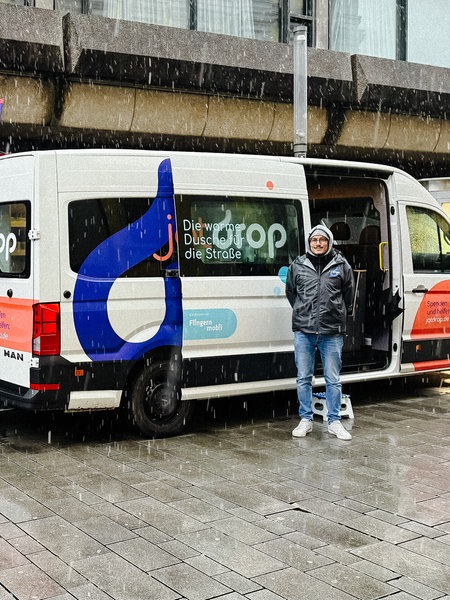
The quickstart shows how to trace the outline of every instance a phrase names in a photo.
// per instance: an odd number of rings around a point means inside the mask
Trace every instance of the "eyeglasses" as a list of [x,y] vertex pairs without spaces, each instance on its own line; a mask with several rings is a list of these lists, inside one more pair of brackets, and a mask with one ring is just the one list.
[[310,243],[319,243],[321,244],[328,243],[329,240],[327,238],[323,237],[314,237],[310,239]]

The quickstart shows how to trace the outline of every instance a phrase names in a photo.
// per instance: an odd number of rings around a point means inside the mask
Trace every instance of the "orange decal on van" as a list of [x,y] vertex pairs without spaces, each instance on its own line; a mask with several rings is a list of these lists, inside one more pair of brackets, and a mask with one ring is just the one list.
[[416,363],[415,361],[413,364],[415,371],[427,371],[435,369],[437,370],[448,369],[450,366],[450,359],[444,359],[440,360],[435,360],[420,362]]
[[33,314],[32,307],[34,300],[18,299],[0,298],[0,347],[27,352],[31,352],[32,348],[32,340]]
[[446,280],[438,283],[425,294],[422,299],[416,314],[411,332],[411,338],[426,338],[424,339],[435,338],[450,337],[450,281]]

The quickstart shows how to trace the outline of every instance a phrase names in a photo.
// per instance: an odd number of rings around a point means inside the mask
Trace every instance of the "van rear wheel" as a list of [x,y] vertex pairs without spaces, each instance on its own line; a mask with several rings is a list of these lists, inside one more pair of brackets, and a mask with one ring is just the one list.
[[130,404],[131,416],[134,424],[140,432],[146,436],[157,437],[173,436],[181,433],[191,419],[195,405],[195,401],[182,401],[179,383],[175,374],[169,363],[164,361],[151,364],[143,369],[138,376],[132,388]]

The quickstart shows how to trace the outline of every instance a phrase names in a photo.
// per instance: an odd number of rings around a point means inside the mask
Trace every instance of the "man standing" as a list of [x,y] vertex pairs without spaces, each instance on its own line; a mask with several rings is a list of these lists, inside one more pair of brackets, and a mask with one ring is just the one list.
[[297,373],[297,389],[299,404],[300,423],[292,432],[293,437],[305,437],[313,429],[312,388],[316,348],[320,351],[326,385],[326,400],[328,415],[328,432],[343,440],[349,440],[353,437],[341,424],[339,415],[342,390],[340,381],[341,361],[344,334],[346,330],[346,316],[351,311],[354,289],[354,281],[351,267],[341,253],[333,249],[333,234],[324,224],[313,227],[308,236],[308,244],[309,248],[305,254],[296,258],[289,268],[286,284],[286,295],[293,309],[292,323],[294,334],[294,344]]

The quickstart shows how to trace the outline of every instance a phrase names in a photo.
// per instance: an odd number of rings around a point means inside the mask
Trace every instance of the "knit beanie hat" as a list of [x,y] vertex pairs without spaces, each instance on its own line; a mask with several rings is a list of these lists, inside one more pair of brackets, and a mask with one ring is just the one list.
[[315,235],[322,235],[328,239],[328,248],[325,256],[329,254],[332,250],[334,239],[332,232],[323,224],[320,224],[313,227],[310,231],[308,235],[308,249],[310,246],[310,239]]

